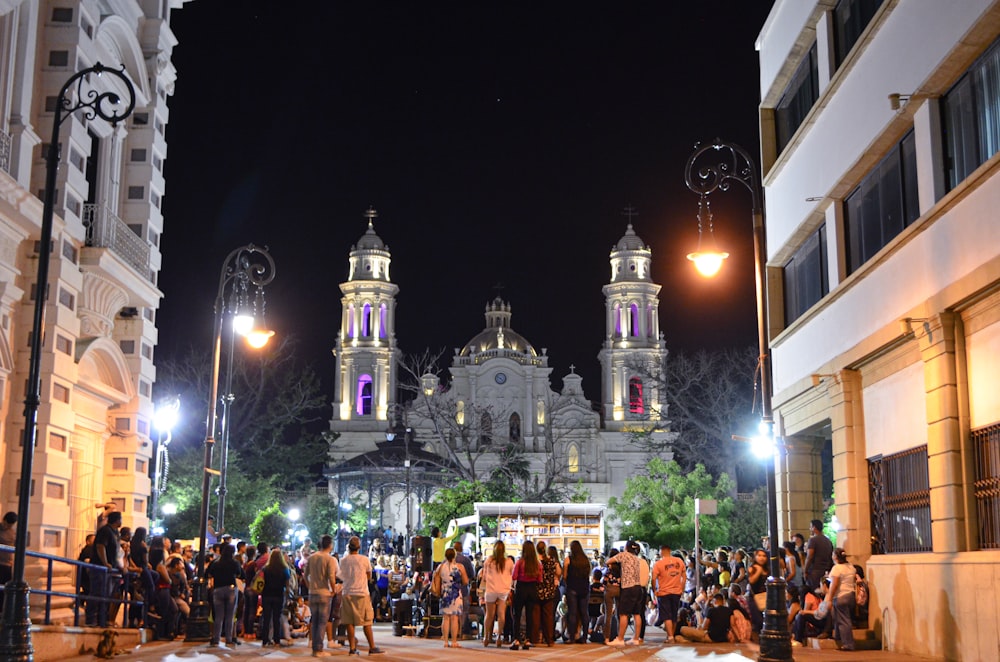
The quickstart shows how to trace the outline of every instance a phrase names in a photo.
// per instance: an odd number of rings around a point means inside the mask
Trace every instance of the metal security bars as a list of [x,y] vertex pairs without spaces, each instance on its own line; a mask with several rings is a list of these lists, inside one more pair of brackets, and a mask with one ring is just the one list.
[[872,554],[906,553],[932,551],[930,500],[927,449],[925,445],[888,456],[878,456],[869,459],[869,477],[872,518]]
[[972,447],[975,460],[975,476],[974,489],[979,528],[979,549],[1000,549],[1000,423],[971,431]]

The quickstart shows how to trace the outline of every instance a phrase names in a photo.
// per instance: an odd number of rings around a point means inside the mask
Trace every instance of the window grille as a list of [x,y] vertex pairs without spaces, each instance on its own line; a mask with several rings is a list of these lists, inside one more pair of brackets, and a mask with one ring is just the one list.
[[1000,423],[972,431],[972,444],[975,461],[974,491],[979,525],[979,549],[1000,549]]
[[932,551],[929,477],[928,473],[927,445],[887,456],[878,456],[869,459],[869,479],[872,516],[872,554],[907,553]]

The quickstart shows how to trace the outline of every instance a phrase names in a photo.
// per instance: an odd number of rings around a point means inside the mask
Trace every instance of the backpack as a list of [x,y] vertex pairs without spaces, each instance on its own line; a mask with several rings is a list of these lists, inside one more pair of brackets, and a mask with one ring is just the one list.
[[733,610],[730,625],[735,642],[744,643],[749,642],[752,634],[752,627],[750,622],[740,609]]
[[860,577],[855,578],[856,587],[855,590],[856,604],[858,607],[867,605],[869,597],[869,592],[866,580]]

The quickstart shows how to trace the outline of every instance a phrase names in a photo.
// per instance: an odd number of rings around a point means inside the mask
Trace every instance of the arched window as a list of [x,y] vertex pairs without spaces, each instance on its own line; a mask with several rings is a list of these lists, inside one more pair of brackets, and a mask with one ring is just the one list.
[[632,414],[644,414],[643,385],[641,379],[637,377],[632,377],[629,381],[629,409]]
[[538,399],[536,403],[536,423],[539,425],[545,425],[545,405],[544,400]]
[[371,375],[366,374],[359,375],[357,386],[356,411],[359,416],[370,416],[372,412],[373,388]]
[[456,411],[455,420],[458,425],[465,425],[464,401],[459,400],[456,404]]
[[371,324],[372,320],[371,313],[371,306],[369,303],[365,303],[362,310],[361,331],[361,337],[371,337]]
[[637,338],[640,334],[639,325],[639,314],[637,304],[633,303],[630,306],[630,321],[631,335]]
[[519,444],[521,441],[521,420],[518,412],[513,412],[509,418],[509,441],[513,444]]
[[492,443],[492,431],[493,425],[492,418],[488,412],[484,412],[481,416],[480,425],[480,445],[488,445]]
[[579,473],[579,450],[575,444],[570,444],[568,451],[568,469],[569,473]]
[[387,308],[385,303],[381,303],[379,311],[379,337],[383,339],[387,337],[386,324]]
[[646,322],[647,338],[653,338],[654,329],[653,318],[654,314],[653,305],[648,303],[646,314]]
[[348,338],[355,338],[355,312],[354,305],[352,302],[348,307]]
[[621,307],[619,303],[615,303],[613,310],[614,319],[615,337],[621,338],[622,334],[622,322]]

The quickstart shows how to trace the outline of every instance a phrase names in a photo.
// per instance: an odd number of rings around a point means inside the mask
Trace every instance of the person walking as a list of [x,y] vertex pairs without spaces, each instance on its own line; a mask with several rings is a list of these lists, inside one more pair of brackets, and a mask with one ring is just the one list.
[[372,568],[368,557],[359,553],[361,542],[359,537],[353,535],[348,542],[348,552],[340,564],[340,572],[344,585],[343,591],[342,622],[346,625],[350,646],[350,654],[355,655],[359,654],[357,647],[356,626],[362,626],[369,648],[369,655],[381,654],[385,652],[375,645],[372,626],[374,619],[374,610],[371,600],[368,585],[372,575]]
[[220,552],[220,558],[211,564],[206,570],[206,577],[212,589],[212,598],[214,626],[210,644],[217,647],[224,636],[227,643],[235,646],[239,643],[236,636],[234,619],[237,597],[237,580],[244,578],[243,567],[234,559],[235,549],[232,545],[223,545]]
[[667,635],[665,643],[673,643],[677,619],[684,587],[686,567],[684,561],[677,557],[673,556],[669,545],[663,544],[660,550],[660,557],[653,566],[652,571],[653,590],[657,601],[658,615],[654,626],[662,625]]
[[285,556],[280,548],[275,547],[271,552],[267,563],[262,570],[264,578],[264,586],[261,593],[262,613],[261,634],[263,643],[261,647],[279,646],[282,638],[282,629],[281,618],[288,584],[291,577],[291,572],[285,560]]
[[[437,587],[436,592],[440,600],[439,605],[439,612],[442,616],[442,637],[445,643],[445,647],[459,647],[459,639],[461,632],[461,626],[460,617],[463,612],[463,586],[468,585],[469,577],[463,565],[456,561],[458,554],[455,548],[450,548],[445,551],[445,560],[435,571],[434,583]],[[460,547],[459,543],[455,545]]]
[[482,572],[482,581],[485,589],[484,598],[486,606],[483,640],[485,646],[489,646],[492,641],[494,618],[497,622],[497,647],[501,646],[505,625],[506,607],[511,590],[514,561],[506,556],[505,543],[499,539],[494,545],[492,555],[486,560]]
[[588,636],[589,616],[588,609],[590,588],[591,570],[590,562],[578,539],[570,542],[570,552],[564,562],[563,573],[565,580],[567,611],[567,625],[563,634],[565,640],[579,644],[587,644]]
[[[309,555],[306,561],[305,570],[309,599],[312,657],[326,657],[331,654],[323,648],[323,639],[330,614],[333,598],[337,590],[336,580],[339,570],[339,562],[332,553],[333,537],[328,534],[321,536],[319,551]],[[330,647],[335,647],[332,636],[329,643]]]
[[830,571],[831,585],[826,597],[833,617],[833,638],[838,641],[839,650],[852,651],[856,648],[853,633],[852,617],[856,604],[856,584],[857,578],[855,566],[849,562],[845,551],[841,548],[835,548],[831,560],[836,562]]

